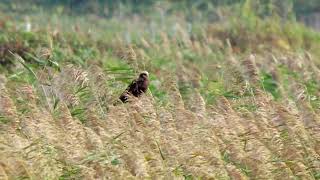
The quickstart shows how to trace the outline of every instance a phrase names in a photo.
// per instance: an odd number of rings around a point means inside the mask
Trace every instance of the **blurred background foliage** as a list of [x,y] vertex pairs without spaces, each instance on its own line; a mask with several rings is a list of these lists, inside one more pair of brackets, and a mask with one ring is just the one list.
[[293,12],[297,17],[320,11],[320,4],[318,0],[253,0],[196,0],[198,1],[190,0],[167,0],[163,1],[151,0],[116,0],[118,1],[110,0],[89,0],[91,1],[83,0],[26,0],[22,1],[18,0],[1,0],[6,4],[11,4],[11,6],[8,10],[27,9],[27,5],[31,3],[35,6],[44,8],[53,7],[61,8],[63,5],[63,11],[70,13],[93,13],[102,16],[110,16],[124,9],[128,12],[132,13],[149,13],[151,9],[149,7],[156,5],[163,6],[166,4],[170,3],[170,6],[164,7],[169,11],[189,11],[190,14],[194,8],[201,11],[211,10],[219,6],[227,6],[248,3],[252,4],[256,6],[255,11],[261,16],[268,16],[276,12],[281,16],[284,17]]
[[319,20],[320,4],[318,0],[231,0],[165,0],[161,1],[157,0],[89,0],[26,0],[22,1],[18,0],[0,0],[0,11],[9,14],[13,13],[33,14],[36,12],[51,12],[52,16],[65,14],[63,15],[78,16],[93,15],[100,18],[110,18],[114,17],[121,18],[132,17],[133,14],[141,17],[145,20],[151,22],[157,19],[165,23],[167,17],[171,15],[180,17],[190,23],[209,23],[221,21],[229,21],[224,17],[234,17],[245,16],[244,18],[249,19],[249,17],[256,16],[263,19],[270,17],[276,17],[283,21],[298,21],[316,29],[320,30],[320,24]]

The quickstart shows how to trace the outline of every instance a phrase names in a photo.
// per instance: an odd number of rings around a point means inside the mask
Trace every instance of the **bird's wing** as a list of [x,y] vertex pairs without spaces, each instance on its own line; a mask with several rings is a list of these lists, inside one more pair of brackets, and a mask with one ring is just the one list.
[[128,97],[129,97],[131,93],[132,95],[133,90],[135,87],[137,83],[136,84],[136,80],[132,81],[128,87],[126,89],[121,95],[119,98],[122,102],[126,102],[128,101]]
[[138,84],[137,85],[137,80],[133,80],[129,86],[127,87],[126,91],[131,92],[135,89],[136,89]]

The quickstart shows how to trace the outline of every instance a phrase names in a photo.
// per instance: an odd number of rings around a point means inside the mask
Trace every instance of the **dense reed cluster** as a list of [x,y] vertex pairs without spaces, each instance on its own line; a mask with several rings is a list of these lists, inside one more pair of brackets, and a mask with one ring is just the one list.
[[[3,26],[0,37],[0,179],[280,179],[320,179],[320,87],[319,34],[295,22],[282,23],[275,17],[262,20],[255,16],[237,19],[229,14],[224,20],[213,23],[202,22],[189,24],[181,15],[149,20],[139,16],[102,19],[95,17],[78,18],[65,16],[58,21],[53,17],[45,23],[37,16],[30,16],[33,27],[27,33],[23,27],[23,22],[5,17],[0,20]],[[119,103],[118,98],[127,85],[142,69],[150,72],[150,87],[146,94],[126,104]]]

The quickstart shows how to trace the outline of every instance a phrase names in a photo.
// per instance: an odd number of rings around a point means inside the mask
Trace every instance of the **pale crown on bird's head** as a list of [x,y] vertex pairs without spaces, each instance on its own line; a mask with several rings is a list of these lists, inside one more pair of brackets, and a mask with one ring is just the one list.
[[139,76],[146,75],[148,78],[149,76],[149,75],[148,71],[142,71]]

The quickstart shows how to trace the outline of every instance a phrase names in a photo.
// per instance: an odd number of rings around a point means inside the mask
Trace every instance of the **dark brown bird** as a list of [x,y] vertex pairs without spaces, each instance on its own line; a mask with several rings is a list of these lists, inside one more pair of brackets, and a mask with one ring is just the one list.
[[137,79],[132,81],[132,82],[122,94],[119,98],[123,103],[129,102],[128,101],[129,97],[132,96],[139,97],[144,93],[147,91],[149,83],[149,74],[147,71],[142,71]]

